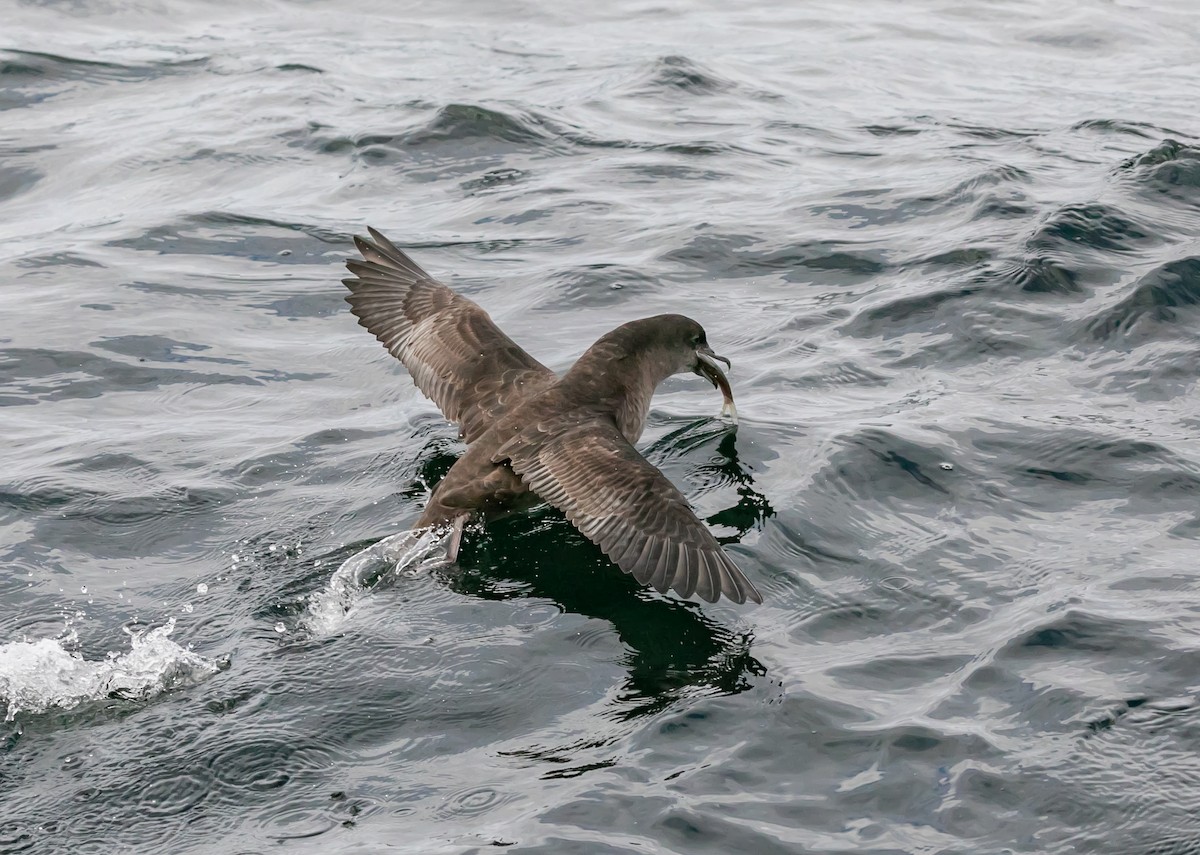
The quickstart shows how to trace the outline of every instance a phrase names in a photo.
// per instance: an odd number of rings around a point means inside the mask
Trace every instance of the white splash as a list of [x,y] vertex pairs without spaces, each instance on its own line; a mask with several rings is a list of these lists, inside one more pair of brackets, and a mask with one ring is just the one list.
[[144,632],[129,631],[132,647],[125,653],[111,653],[103,661],[92,661],[66,648],[78,640],[74,631],[61,638],[14,642],[0,645],[0,702],[8,704],[5,720],[10,721],[20,712],[40,713],[53,708],[68,710],[88,701],[117,697],[134,700],[146,700],[176,687],[194,683],[226,667],[228,662],[207,658],[183,648],[168,638],[176,625],[172,618],[163,626]]
[[401,579],[415,577],[445,563],[451,530],[434,528],[410,531],[387,537],[349,557],[334,571],[326,588],[311,595],[304,621],[305,628],[314,635],[327,635],[336,631],[357,602],[369,591],[395,582]]

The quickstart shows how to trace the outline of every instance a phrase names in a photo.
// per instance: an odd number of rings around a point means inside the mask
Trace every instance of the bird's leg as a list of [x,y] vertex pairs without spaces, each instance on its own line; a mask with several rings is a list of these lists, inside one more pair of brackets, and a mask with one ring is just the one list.
[[453,519],[451,524],[452,528],[449,541],[446,548],[446,558],[447,562],[452,564],[456,561],[461,542],[464,529],[466,522],[470,519],[470,514],[460,514]]

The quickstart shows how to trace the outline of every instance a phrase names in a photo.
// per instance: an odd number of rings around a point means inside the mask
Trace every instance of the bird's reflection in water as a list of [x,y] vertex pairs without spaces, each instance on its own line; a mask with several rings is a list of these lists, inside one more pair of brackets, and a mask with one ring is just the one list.
[[765,496],[754,488],[753,477],[747,466],[741,463],[736,446],[736,431],[709,418],[690,423],[666,435],[646,450],[646,456],[653,461],[660,462],[666,457],[677,457],[716,441],[716,453],[705,463],[693,468],[693,477],[701,481],[700,494],[732,486],[736,488],[738,499],[737,503],[705,518],[709,524],[733,529],[734,533],[725,535],[717,534],[717,540],[723,545],[738,543],[750,531],[763,525],[768,518],[775,516],[775,511]]
[[[557,602],[565,611],[607,621],[628,650],[624,663],[629,673],[610,715],[626,721],[659,712],[683,697],[707,694],[732,695],[750,688],[752,677],[765,675],[765,667],[751,655],[753,633],[723,625],[694,603],[664,597],[647,590],[613,564],[555,509],[546,507],[489,523],[485,531],[466,538],[456,571],[445,574],[447,584],[460,593],[496,600],[533,596]],[[694,470],[707,482],[707,489],[737,484],[738,503],[709,517],[709,521],[737,532],[721,539],[726,543],[734,542],[773,513],[767,500],[753,488],[752,476],[738,461],[733,433],[723,426],[702,419],[660,439],[648,451],[652,458],[693,456],[699,448],[716,443],[716,455]]]

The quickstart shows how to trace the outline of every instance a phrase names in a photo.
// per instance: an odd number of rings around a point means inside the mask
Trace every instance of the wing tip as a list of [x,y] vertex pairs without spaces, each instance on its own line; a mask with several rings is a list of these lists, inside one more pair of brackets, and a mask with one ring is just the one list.
[[738,604],[743,604],[748,600],[755,604],[762,604],[763,600],[762,595],[731,559],[722,550],[721,555],[723,562],[721,577],[721,588],[726,597]]

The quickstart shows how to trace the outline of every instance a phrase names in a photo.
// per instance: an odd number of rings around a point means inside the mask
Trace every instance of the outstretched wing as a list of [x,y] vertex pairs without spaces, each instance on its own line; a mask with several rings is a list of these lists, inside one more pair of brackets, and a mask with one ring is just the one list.
[[664,593],[670,587],[686,598],[694,593],[712,603],[722,595],[738,603],[748,600],[761,604],[761,595],[724,552],[706,526],[697,518],[682,494],[621,435],[614,422],[602,416],[575,412],[527,426],[494,455],[493,462],[506,462],[540,498],[560,509],[583,534],[595,543],[625,572]]
[[447,418],[458,423],[464,438],[469,442],[481,435],[512,401],[550,385],[556,378],[554,373],[534,359],[502,332],[480,306],[433,279],[377,230],[369,229],[371,240],[355,236],[355,243],[364,260],[347,260],[346,265],[356,278],[342,280],[351,292],[346,298],[359,322],[407,367],[417,387],[439,407]]

